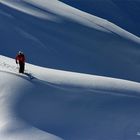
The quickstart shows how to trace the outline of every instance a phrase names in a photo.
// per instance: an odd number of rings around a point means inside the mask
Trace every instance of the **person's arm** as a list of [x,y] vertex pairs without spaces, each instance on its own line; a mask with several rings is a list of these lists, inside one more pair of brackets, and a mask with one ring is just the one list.
[[16,64],[18,64],[18,54],[15,59],[16,60]]

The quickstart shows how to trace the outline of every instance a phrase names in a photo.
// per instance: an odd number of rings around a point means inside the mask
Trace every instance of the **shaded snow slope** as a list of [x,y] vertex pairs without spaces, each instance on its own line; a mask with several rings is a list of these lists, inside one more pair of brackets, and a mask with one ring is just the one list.
[[59,140],[59,138],[67,140],[78,140],[76,139],[85,140],[89,139],[99,140],[104,138],[110,140],[115,139],[124,140],[124,136],[127,139],[139,139],[139,127],[140,129],[139,120],[140,115],[139,113],[140,87],[139,83],[117,79],[84,74],[56,70],[44,68],[28,64],[26,64],[26,72],[31,73],[35,77],[32,81],[26,75],[18,74],[14,60],[0,55],[0,73],[1,77],[0,88],[2,89],[0,92],[1,97],[0,100],[1,107],[0,126],[0,138],[4,140],[20,140],[25,139],[32,140],[30,139],[39,140]]
[[66,3],[68,3],[67,4],[84,11],[97,16],[108,20],[111,22],[112,22],[126,30],[136,35],[140,36],[140,26],[139,28],[140,21],[139,17],[140,9],[140,1],[138,0],[101,0],[59,0]]
[[47,67],[79,72],[93,74],[101,75],[136,81],[140,81],[139,77],[138,77],[140,69],[139,65],[140,49],[140,39],[136,36],[103,19],[99,18],[76,9],[62,3],[56,0],[51,1],[35,0],[18,0],[20,1],[12,0],[2,0],[0,6],[0,21],[1,23],[0,28],[1,54],[12,57],[14,57],[16,51],[20,50],[24,51],[27,57],[27,61],[34,64]]
[[28,94],[32,92],[33,86],[33,84],[31,83],[26,79],[21,78],[17,75],[13,75],[13,74],[1,71],[0,72],[0,81],[1,79],[0,86],[0,90],[1,88],[0,95],[0,106],[1,104],[0,111],[0,139],[5,140],[26,140],[24,139],[33,140],[31,139],[38,140],[60,140],[60,139],[48,133],[38,129],[25,122],[22,118],[17,117],[17,112],[15,108],[17,108],[18,104],[17,103],[19,99],[23,94],[28,93]]
[[18,103],[19,99],[27,93],[28,94],[33,93],[35,88],[35,86],[28,78],[28,77],[21,75],[15,73],[17,73],[14,68],[17,68],[13,65],[12,61],[14,60],[6,59],[4,63],[4,61],[2,61],[4,57],[0,57],[1,62],[0,65],[0,111],[0,139],[5,140],[26,140],[24,139],[33,140],[31,139],[38,140],[60,140],[59,138],[53,135],[38,129],[27,123],[26,122],[26,121],[19,117],[17,117],[17,109],[15,109],[19,106]]
[[38,129],[25,122],[26,121],[21,118],[17,117],[17,112],[15,108],[17,108],[18,104],[17,103],[20,97],[24,95],[26,93],[32,93],[34,88],[33,87],[34,85],[29,81],[20,77],[19,76],[9,72],[0,71],[0,90],[1,88],[0,95],[0,135],[0,139],[5,140],[26,140],[24,139],[33,140],[31,139],[38,140],[60,140],[60,139],[48,133]]

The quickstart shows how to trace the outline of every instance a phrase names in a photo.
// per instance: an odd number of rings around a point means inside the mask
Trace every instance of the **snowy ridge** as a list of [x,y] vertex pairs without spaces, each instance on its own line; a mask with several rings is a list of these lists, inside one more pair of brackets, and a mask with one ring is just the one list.
[[140,1],[136,0],[132,1],[128,0],[123,1],[123,2],[119,0],[83,0],[78,0],[80,1],[74,0],[59,0],[61,1],[79,9],[80,9],[89,13],[105,19],[109,20],[109,21],[114,23],[126,30],[134,34],[138,34],[136,35],[140,36],[139,31],[140,33],[140,30],[139,25],[140,21],[138,17],[140,11],[139,7],[140,5]]
[[[88,26],[95,29],[119,35],[124,37],[127,39],[132,40],[138,43],[140,43],[140,38],[126,31],[112,23],[111,23],[108,21],[103,19],[87,13],[74,8],[63,3],[57,0],[45,0],[47,1],[41,0],[17,0],[19,1],[13,0],[2,0],[1,3],[6,4],[6,5],[18,10],[26,13],[35,16],[45,19],[57,21],[57,18],[53,18],[53,16],[49,15],[50,14],[44,12],[44,10],[48,11],[54,14],[66,17],[86,26]],[[36,7],[34,10],[34,6],[39,8],[43,10],[38,10]],[[27,4],[32,4],[30,5],[29,5],[29,9]]]
[[[45,83],[46,80],[46,84],[48,83],[52,84],[51,83],[55,85],[56,84],[62,86],[64,85],[69,87],[73,87],[83,88],[89,90],[98,90],[110,92],[116,91],[119,92],[119,91],[122,92],[127,93],[125,92],[131,91],[129,92],[133,94],[130,96],[135,96],[134,92],[135,93],[139,93],[140,87],[139,88],[139,83],[125,80],[112,78],[99,76],[91,75],[87,74],[83,74],[72,72],[63,71],[40,67],[29,64],[27,64],[26,67],[27,67],[25,71],[25,72],[29,73],[33,73],[32,75],[41,82],[41,81]],[[17,67],[14,63],[14,60],[3,56],[0,56],[1,61],[0,65],[3,72],[5,71],[15,73],[13,74],[17,74],[18,70],[18,64]],[[106,83],[108,84],[105,84]],[[138,95],[139,97],[139,94]]]
[[[129,33],[115,25],[105,20],[78,10],[69,6],[58,1],[37,1],[28,0],[30,1],[18,0],[20,1],[12,0],[1,1],[0,20],[1,23],[0,28],[1,32],[0,33],[1,38],[0,39],[2,45],[1,48],[1,53],[6,56],[13,57],[18,50],[23,50],[28,57],[28,62],[36,65],[69,71],[93,74],[135,81],[140,82],[139,75],[140,68],[137,63],[140,55],[139,51],[140,49],[139,38]],[[48,16],[44,19],[40,14],[44,14],[44,16]],[[36,14],[39,18],[36,18]]]

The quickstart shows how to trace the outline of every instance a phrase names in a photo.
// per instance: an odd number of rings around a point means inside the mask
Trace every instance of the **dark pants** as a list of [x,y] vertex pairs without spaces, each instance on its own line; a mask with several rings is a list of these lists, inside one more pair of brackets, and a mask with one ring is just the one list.
[[25,63],[19,62],[19,73],[24,73],[25,65]]

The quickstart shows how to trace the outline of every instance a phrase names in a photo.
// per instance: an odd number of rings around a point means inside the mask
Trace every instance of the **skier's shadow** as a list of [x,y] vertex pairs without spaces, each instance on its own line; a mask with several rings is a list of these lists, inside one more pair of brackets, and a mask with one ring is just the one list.
[[27,76],[31,79],[35,79],[35,78],[32,74],[28,73],[22,73]]

